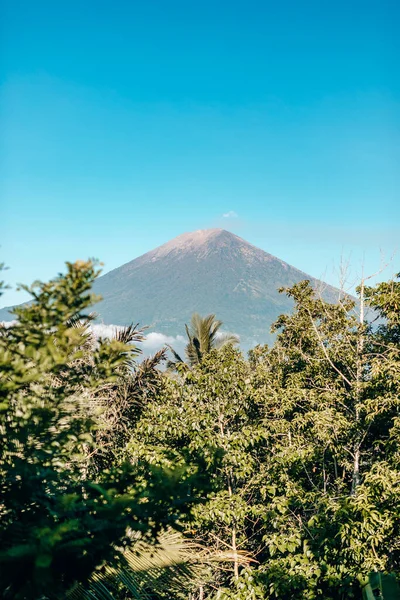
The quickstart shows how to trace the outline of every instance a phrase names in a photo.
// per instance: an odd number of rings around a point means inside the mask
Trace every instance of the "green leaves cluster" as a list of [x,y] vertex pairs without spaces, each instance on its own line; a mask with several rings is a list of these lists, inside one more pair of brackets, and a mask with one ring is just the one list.
[[[181,369],[179,377],[166,381],[164,390],[143,414],[137,430],[142,452],[150,452],[154,460],[169,461],[202,459],[214,489],[196,509],[194,531],[208,546],[221,553],[223,566],[213,565],[199,588],[199,596],[209,598],[360,598],[360,584],[371,571],[399,571],[400,550],[399,427],[399,322],[397,317],[400,295],[400,283],[394,281],[372,288],[361,288],[358,303],[345,296],[334,305],[326,302],[314,292],[307,281],[285,291],[295,303],[293,314],[282,316],[274,326],[278,334],[274,347],[255,347],[246,361],[230,344],[218,351],[209,350],[191,369]],[[374,309],[381,325],[370,325],[360,318],[360,310],[365,312],[367,304]]]
[[188,487],[195,489],[194,479],[183,466],[166,471],[141,461],[130,463],[118,457],[95,475],[94,457],[102,451],[98,439],[104,394],[117,385],[137,354],[137,348],[121,339],[92,341],[87,325],[90,316],[86,312],[95,300],[89,291],[98,271],[92,262],[79,262],[67,265],[67,273],[46,284],[37,283],[29,290],[33,299],[31,303],[15,310],[18,320],[11,327],[0,330],[0,527],[0,593],[3,598],[63,598],[79,583],[84,584],[108,561],[118,562],[134,531],[141,532],[141,539],[155,540],[160,530],[176,523],[189,511],[190,497]]
[[[47,284],[36,284],[30,289],[34,302],[16,311],[17,323],[0,331],[0,430],[2,437],[0,462],[0,589],[3,598],[132,598],[212,600],[359,598],[369,572],[400,572],[400,283],[397,279],[371,287],[361,284],[357,303],[345,296],[332,305],[317,295],[306,281],[283,291],[294,301],[293,313],[281,316],[274,326],[278,336],[273,347],[256,346],[246,359],[234,345],[235,338],[217,338],[221,324],[212,314],[205,318],[195,315],[188,333],[187,364],[175,354],[174,372],[157,368],[166,357],[165,351],[137,364],[142,332],[131,325],[111,340],[93,340],[88,325],[92,317],[87,312],[95,300],[89,290],[98,270],[94,263],[67,264],[67,274]],[[377,320],[369,325],[363,316],[370,306]],[[184,536],[170,545],[171,527]]]
[[[202,362],[203,358],[214,349],[219,349],[226,345],[233,345],[238,344],[239,338],[235,334],[221,333],[220,329],[222,325],[222,321],[216,319],[215,314],[210,314],[205,317],[201,317],[198,313],[193,313],[191,321],[191,326],[185,325],[188,342],[185,348],[185,353],[189,363],[192,367]],[[174,357],[174,361],[169,361],[169,368],[184,364],[183,360],[175,351],[172,347],[168,346]]]
[[294,313],[279,320],[276,326],[279,332],[276,344],[271,350],[256,348],[251,355],[257,391],[266,401],[265,425],[270,434],[271,451],[268,472],[276,487],[268,507],[269,524],[266,523],[265,538],[271,557],[260,569],[265,577],[269,597],[332,598],[360,597],[358,582],[372,571],[400,571],[400,537],[398,437],[400,350],[398,342],[398,323],[394,312],[389,312],[400,298],[400,284],[395,281],[366,290],[359,302],[368,302],[386,321],[376,329],[356,318],[356,305],[345,298],[334,306],[318,298],[305,281],[287,291],[296,303]]

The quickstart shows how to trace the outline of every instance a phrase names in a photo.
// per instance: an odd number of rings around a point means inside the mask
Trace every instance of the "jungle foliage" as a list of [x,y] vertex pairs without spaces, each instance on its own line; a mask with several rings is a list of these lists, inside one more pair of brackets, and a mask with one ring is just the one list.
[[[233,600],[267,599],[336,599],[361,598],[361,586],[371,572],[400,573],[400,283],[398,278],[369,288],[362,282],[357,303],[345,295],[334,304],[322,300],[306,281],[282,291],[294,301],[293,313],[281,316],[274,325],[277,335],[274,346],[257,346],[244,358],[232,337],[217,339],[221,323],[212,315],[192,318],[185,363],[175,352],[167,370],[159,367],[167,360],[167,348],[147,360],[139,361],[143,332],[134,325],[117,332],[113,339],[93,339],[90,327],[91,286],[99,271],[93,262],[67,263],[67,273],[46,284],[36,283],[30,289],[33,302],[15,310],[17,321],[0,332],[0,596],[11,599],[42,600],[61,598]],[[364,318],[368,308],[373,311],[373,323]]]

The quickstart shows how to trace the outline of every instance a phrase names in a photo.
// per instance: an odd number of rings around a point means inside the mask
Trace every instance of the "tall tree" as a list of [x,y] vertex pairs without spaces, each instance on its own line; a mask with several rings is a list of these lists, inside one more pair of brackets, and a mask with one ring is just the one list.
[[99,340],[93,349],[89,343],[87,328],[79,323],[87,319],[86,310],[96,299],[89,291],[98,271],[93,263],[81,261],[73,264],[67,263],[67,273],[48,283],[36,283],[30,290],[33,302],[15,310],[17,323],[0,331],[0,432],[2,441],[0,452],[0,594],[3,599],[30,600],[62,598],[78,583],[85,584],[105,561],[122,559],[124,548],[130,544],[132,532],[140,531],[143,539],[155,543],[158,532],[169,525],[174,525],[190,508],[190,490],[195,493],[197,483],[195,466],[189,474],[185,464],[165,471],[144,461],[111,463],[94,477],[89,476],[91,459],[86,450],[93,442],[93,434],[98,424],[90,407],[99,389],[116,381],[121,371],[136,355],[136,348],[122,340]]
[[[235,345],[239,342],[239,338],[235,334],[223,333],[219,331],[224,322],[216,319],[215,314],[210,314],[205,317],[201,317],[198,313],[194,313],[192,316],[190,329],[186,324],[185,326],[188,342],[185,349],[185,353],[190,365],[192,366],[200,363],[207,354],[213,349],[218,349],[230,344]],[[169,346],[175,358],[175,363],[170,364],[184,363],[182,358]]]
[[264,509],[260,502],[259,487],[263,477],[263,467],[260,459],[263,453],[263,428],[259,420],[259,408],[252,392],[249,365],[230,344],[219,351],[214,350],[204,356],[202,362],[190,370],[184,370],[178,380],[166,377],[164,393],[144,411],[132,442],[132,451],[139,456],[144,455],[165,466],[183,461],[203,462],[203,468],[213,487],[208,497],[195,508],[190,530],[210,548],[221,556],[221,563],[212,565],[209,575],[198,588],[196,598],[210,598],[215,587],[237,581],[243,567],[256,559],[252,552],[262,543],[259,530],[260,514]]
[[376,329],[359,319],[354,302],[346,298],[336,305],[325,302],[316,296],[306,281],[285,291],[296,302],[293,315],[281,317],[277,323],[278,337],[273,349],[258,348],[250,354],[255,376],[254,385],[265,404],[265,421],[271,450],[267,468],[270,480],[266,488],[265,537],[271,556],[259,570],[263,575],[267,598],[346,598],[360,596],[359,583],[372,570],[399,570],[400,562],[400,474],[398,456],[400,392],[398,309],[400,305],[400,285],[394,281],[373,288],[359,289],[365,296],[362,300],[372,305],[385,322]]

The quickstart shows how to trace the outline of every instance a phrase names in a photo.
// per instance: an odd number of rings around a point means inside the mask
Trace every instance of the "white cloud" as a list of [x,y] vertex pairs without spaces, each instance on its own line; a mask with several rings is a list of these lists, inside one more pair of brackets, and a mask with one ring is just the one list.
[[[145,353],[148,352],[154,352],[160,349],[167,344],[182,347],[186,342],[185,338],[181,335],[171,336],[158,332],[151,332],[146,335],[144,340],[139,345]],[[124,327],[112,324],[107,324],[91,323],[90,328],[95,338],[111,338],[115,336],[118,331],[124,329]],[[0,322],[5,327],[10,327],[17,323],[16,319],[11,321],[6,321]]]
[[1,325],[7,328],[8,328],[16,324],[17,322],[16,320],[12,320],[10,321],[1,321],[0,324]]
[[226,213],[222,214],[223,218],[238,218],[238,214],[234,211],[231,210]]
[[174,344],[180,344],[185,343],[185,339],[183,336],[179,335],[175,337],[166,335],[162,333],[156,332],[152,332],[147,335],[145,339],[141,345],[143,349],[152,350],[157,350],[167,344],[174,346]]
[[[97,324],[91,324],[90,327],[96,339],[100,337],[106,338],[110,338],[114,336],[118,330],[124,329],[123,327],[115,325]],[[0,322],[0,324],[8,328],[16,324],[18,320],[13,320],[11,321],[6,321]]]
[[[151,332],[146,335],[144,341],[137,345],[143,352],[142,356],[145,357],[153,354],[164,347],[167,344],[171,345],[178,353],[182,353],[184,349],[186,342],[185,338],[181,335],[173,336],[169,336],[159,332]],[[91,324],[91,328],[95,337],[112,338],[117,332],[124,327],[111,324],[110,325],[102,324]]]
[[[142,351],[142,358],[152,355],[167,345],[171,345],[179,355],[184,356],[185,347],[187,343],[187,339],[183,335],[172,336],[159,332],[151,332],[146,335],[144,341],[137,345]],[[95,338],[113,338],[118,331],[123,329],[124,327],[112,324],[105,324],[91,323],[90,328]],[[17,322],[13,321],[2,322],[1,324],[8,328]],[[223,336],[225,332],[218,332],[216,336],[217,339]]]
[[91,324],[90,327],[93,333],[96,338],[102,337],[103,338],[109,338],[114,337],[117,332],[124,328],[116,325],[96,324]]

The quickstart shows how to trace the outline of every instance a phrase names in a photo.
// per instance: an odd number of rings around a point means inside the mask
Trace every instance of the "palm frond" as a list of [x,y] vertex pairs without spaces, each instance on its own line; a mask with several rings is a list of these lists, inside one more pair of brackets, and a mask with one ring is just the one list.
[[127,326],[117,330],[113,338],[118,341],[126,344],[133,343],[137,344],[141,342],[145,339],[144,332],[146,328],[139,328],[139,323],[134,324],[132,323]]
[[236,334],[226,333],[222,333],[224,334],[220,334],[216,340],[215,344],[215,348],[219,349],[229,344],[235,345],[239,343],[240,342],[240,338]]
[[201,362],[201,354],[199,341],[196,335],[194,323],[196,322],[196,319],[201,317],[197,313],[193,313],[191,324],[192,332],[186,323],[185,326],[186,334],[188,339],[188,343],[185,348],[185,353],[190,365],[193,365]]
[[117,591],[122,589],[130,594],[136,600],[153,600],[167,590],[171,592],[184,590],[199,577],[200,572],[209,553],[200,545],[183,537],[179,532],[167,531],[160,535],[155,545],[141,538],[139,533],[132,534],[132,545],[112,561],[95,572],[87,586],[80,585],[71,590],[67,596],[67,600],[116,600],[120,595],[115,595]]
[[89,328],[92,321],[96,319],[98,313],[92,312],[87,315],[81,316],[83,315],[75,315],[71,317],[67,320],[66,325],[71,328],[79,328],[83,327],[85,328]]
[[170,350],[173,355],[175,359],[176,363],[182,363],[184,362],[182,358],[180,356],[174,349],[171,345],[167,344],[167,348]]
[[176,360],[168,360],[166,364],[167,368],[167,370],[175,370],[179,364],[183,364],[185,362],[184,361],[179,354],[175,351],[173,347],[168,344],[167,343],[166,347],[170,350],[173,355],[175,359]]
[[[215,318],[215,314],[210,314],[204,317],[195,312],[191,318],[190,328],[186,323],[185,328],[188,342],[185,348],[185,352],[189,365],[193,366],[202,362],[203,357],[209,353],[214,348],[220,348],[228,344],[235,344],[239,343],[239,339],[237,335],[226,333],[221,335],[219,331],[224,322]],[[168,362],[168,369],[176,368],[176,365],[183,362],[180,356],[169,346],[168,346],[174,355],[176,360]]]
[[79,315],[75,315],[69,318],[66,322],[66,327],[73,329],[80,330],[82,337],[82,343],[81,345],[83,349],[90,350],[94,344],[95,338],[91,329],[91,324],[93,320],[97,317],[97,313],[91,312],[90,314],[85,316]]
[[202,338],[204,335],[204,341],[207,345],[207,352],[210,352],[214,346],[216,335],[222,325],[222,321],[216,319],[214,314],[210,314],[203,319],[202,330]]
[[195,313],[192,317],[192,333],[189,329],[188,325],[186,323],[185,325],[185,329],[189,344],[192,340],[193,335],[195,335],[195,329],[193,325],[193,322],[196,316],[199,316]]
[[162,348],[152,356],[145,358],[137,367],[130,383],[130,393],[133,397],[142,395],[144,390],[151,391],[154,387],[154,383],[156,380],[159,373],[156,367],[162,362],[166,360],[166,354],[167,350],[166,348]]
[[191,322],[191,335],[199,340],[200,348],[202,354],[207,354],[213,348],[216,335],[222,325],[222,321],[216,319],[215,314],[210,314],[202,318],[198,313],[194,313]]
[[199,341],[197,337],[192,337],[190,341],[186,346],[185,353],[189,361],[189,364],[193,366],[194,365],[200,363],[202,359],[202,354]]
[[165,347],[158,351],[153,355],[143,360],[139,367],[141,371],[149,371],[154,369],[161,363],[166,360],[166,356],[167,348]]

